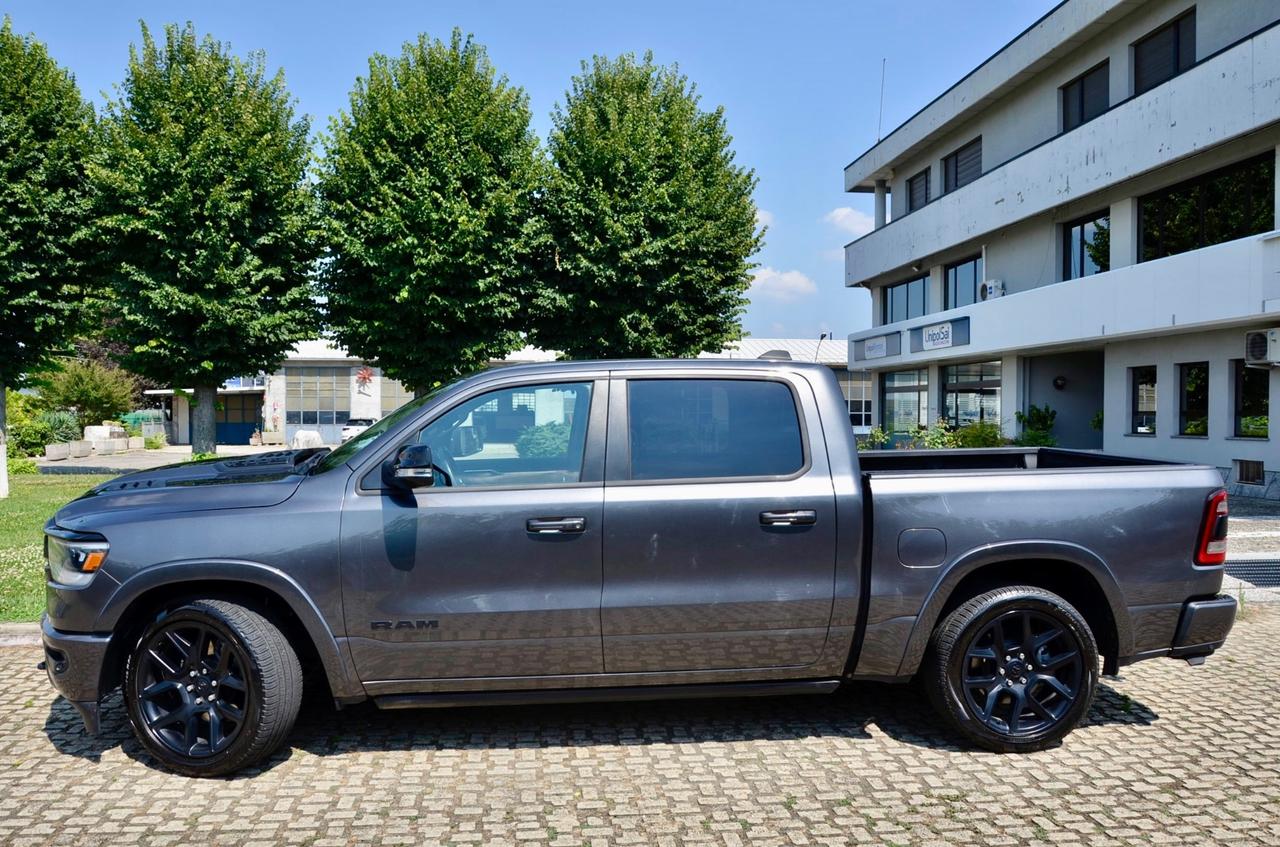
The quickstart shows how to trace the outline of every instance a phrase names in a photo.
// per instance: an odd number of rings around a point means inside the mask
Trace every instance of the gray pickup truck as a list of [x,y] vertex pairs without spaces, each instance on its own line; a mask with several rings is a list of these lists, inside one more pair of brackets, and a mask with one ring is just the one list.
[[95,732],[102,696],[120,685],[132,725],[144,748],[172,770],[201,777],[229,773],[271,753],[288,735],[305,692],[342,706],[371,698],[381,708],[831,692],[849,680],[921,681],[942,717],[970,742],[997,751],[1033,751],[1058,742],[1087,712],[1100,672],[1161,655],[1199,662],[1223,643],[1235,618],[1235,601],[1219,594],[1226,543],[1227,498],[1215,469],[1052,449],[858,453],[838,384],[827,368],[787,361],[568,362],[490,370],[414,400],[335,450],[286,451],[173,466],[112,479],[61,509],[46,527],[48,603],[42,632],[49,678]]

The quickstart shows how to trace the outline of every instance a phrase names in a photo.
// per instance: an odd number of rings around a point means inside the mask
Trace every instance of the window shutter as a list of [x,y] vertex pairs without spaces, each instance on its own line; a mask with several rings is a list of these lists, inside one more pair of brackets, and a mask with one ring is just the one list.
[[908,180],[908,211],[914,211],[929,203],[929,170],[927,169]]
[[1105,63],[1088,74],[1081,80],[1082,90],[1082,117],[1081,122],[1086,122],[1104,113],[1109,107],[1109,65]]
[[958,150],[947,158],[945,173],[947,191],[952,191],[977,179],[982,175],[982,152],[981,137]]

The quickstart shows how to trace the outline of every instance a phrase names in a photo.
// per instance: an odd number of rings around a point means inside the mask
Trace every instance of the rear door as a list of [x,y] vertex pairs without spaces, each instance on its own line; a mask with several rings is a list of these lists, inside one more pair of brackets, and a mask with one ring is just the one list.
[[601,618],[606,672],[617,673],[794,667],[815,663],[823,650],[832,611],[836,534],[834,494],[811,387],[803,379],[787,380],[774,373],[730,371],[715,375],[675,370],[668,372],[616,372],[612,380],[605,492],[604,580]]

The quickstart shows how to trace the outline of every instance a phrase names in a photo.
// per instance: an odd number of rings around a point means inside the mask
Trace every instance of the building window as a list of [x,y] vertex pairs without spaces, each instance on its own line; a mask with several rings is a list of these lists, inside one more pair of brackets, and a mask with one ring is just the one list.
[[1261,485],[1265,484],[1265,474],[1264,463],[1260,461],[1238,459],[1234,461],[1236,473],[1236,481],[1242,484]]
[[982,174],[982,141],[980,136],[943,159],[944,180],[943,193],[949,193],[979,178]]
[[1194,9],[1183,16],[1133,44],[1135,95],[1140,94],[1170,79],[1194,66],[1196,49],[1195,14]]
[[1155,366],[1145,366],[1130,369],[1131,390],[1131,434],[1154,435],[1156,431],[1156,419],[1157,401],[1156,384],[1157,370]]
[[886,324],[923,316],[927,311],[927,276],[884,287],[882,291],[882,323]]
[[1109,213],[1099,212],[1067,224],[1063,227],[1063,280],[1069,280],[1109,271]]
[[288,366],[284,368],[286,390],[286,424],[310,426],[345,424],[350,416],[350,367],[302,367]]
[[927,424],[928,390],[928,369],[913,369],[881,374],[881,408],[882,428],[889,434],[907,434]]
[[871,427],[872,416],[871,399],[851,399],[848,401],[850,424],[854,427],[867,428]]
[[634,379],[628,381],[628,423],[632,480],[723,479],[733,477],[771,477],[791,475],[805,466],[803,442],[794,396],[785,382],[737,379]]
[[1000,423],[1001,362],[996,361],[947,366],[943,368],[942,416],[953,427],[961,427],[980,422]]
[[1179,434],[1190,436],[1208,436],[1208,408],[1209,366],[1208,362],[1179,364],[1180,405],[1179,422]]
[[414,393],[406,389],[404,385],[396,380],[384,377],[381,381],[380,392],[380,406],[381,416],[384,417],[410,400],[414,398]]
[[917,210],[927,204],[930,199],[930,167],[925,169],[907,180],[907,213]]
[[1275,229],[1275,152],[1269,151],[1264,155],[1221,169],[1140,199],[1140,259],[1144,261],[1161,258]]
[[869,394],[869,379],[866,371],[835,370],[835,374],[847,403],[851,427],[871,428],[871,400]]
[[1109,107],[1109,62],[1104,62],[1061,88],[1062,116],[1062,131],[1066,132],[1092,120],[1106,111]]
[[968,259],[946,266],[944,273],[945,280],[944,309],[950,309],[973,304],[978,301],[979,287],[984,279],[984,264],[982,256],[978,255]]
[[1234,380],[1234,436],[1244,438],[1267,438],[1269,434],[1269,396],[1270,368],[1248,367],[1243,360],[1233,360]]

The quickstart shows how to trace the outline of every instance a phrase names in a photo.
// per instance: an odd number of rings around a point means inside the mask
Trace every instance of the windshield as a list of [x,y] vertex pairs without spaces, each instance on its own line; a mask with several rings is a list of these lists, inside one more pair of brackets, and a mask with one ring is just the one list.
[[384,433],[395,426],[402,420],[411,415],[433,398],[456,383],[452,383],[433,390],[409,401],[359,434],[353,437],[326,455],[315,465],[313,474],[323,473],[345,463],[350,458],[377,439]]

